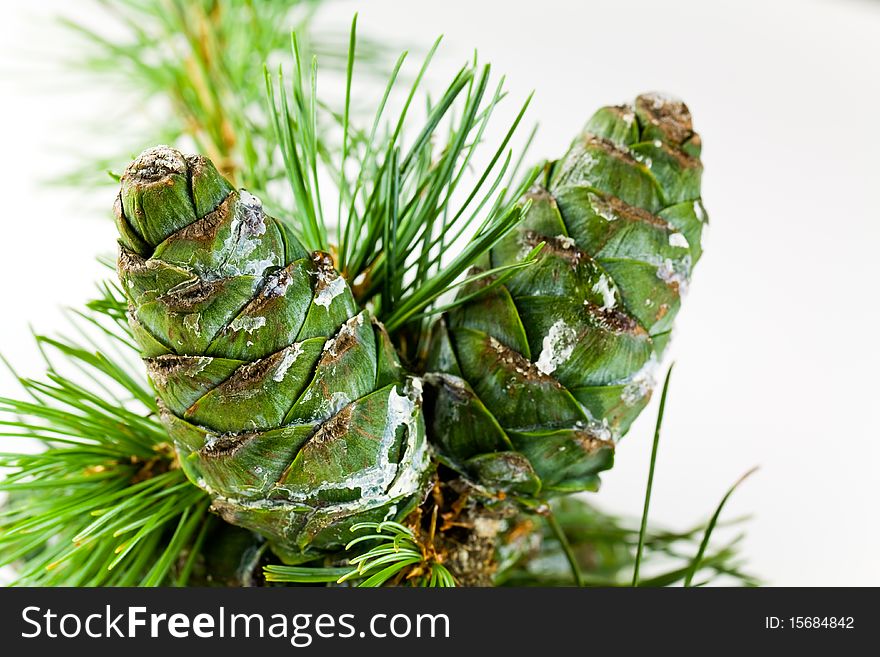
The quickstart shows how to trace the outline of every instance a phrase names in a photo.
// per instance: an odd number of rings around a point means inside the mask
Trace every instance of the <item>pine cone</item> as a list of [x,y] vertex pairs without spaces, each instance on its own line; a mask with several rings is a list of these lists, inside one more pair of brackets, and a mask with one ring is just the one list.
[[605,107],[595,114],[563,159],[549,169],[544,186],[534,188],[527,197],[532,204],[519,228],[491,251],[487,268],[515,264],[536,245],[546,242],[537,262],[481,295],[478,288],[491,282],[483,279],[460,293],[477,297],[445,315],[434,328],[428,367],[434,397],[428,432],[452,467],[488,486],[518,493],[527,497],[596,489],[599,471],[612,467],[614,441],[623,435],[647,403],[653,383],[652,370],[666,346],[682,292],[701,253],[700,238],[706,218],[700,201],[700,138],[693,130],[689,111],[682,102],[653,94],[639,96],[633,106]]
[[338,549],[353,537],[349,527],[356,522],[403,517],[417,502],[430,467],[421,412],[421,382],[405,376],[384,328],[364,310],[359,310],[346,281],[336,272],[329,254],[307,252],[284,224],[265,214],[259,200],[244,191],[235,191],[208,160],[161,146],[145,151],[126,169],[114,210],[120,234],[118,273],[129,302],[129,321],[163,408],[162,421],[173,438],[181,465],[191,481],[213,495],[213,508],[228,522],[263,533],[282,558],[294,563],[320,551]]

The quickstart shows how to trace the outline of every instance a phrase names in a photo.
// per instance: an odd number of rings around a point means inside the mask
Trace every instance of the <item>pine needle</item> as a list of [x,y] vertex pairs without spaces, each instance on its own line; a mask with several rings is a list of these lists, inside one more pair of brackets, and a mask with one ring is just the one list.
[[584,580],[580,568],[564,530],[559,524],[551,510],[545,517],[547,523],[560,545],[571,570],[576,587],[584,587]]
[[[594,502],[577,496],[572,496],[553,502],[554,516],[565,534],[578,561],[584,584],[589,587],[627,587],[631,585],[636,550],[641,536],[644,547],[640,572],[651,572],[649,576],[642,575],[639,580],[639,587],[661,587],[681,585],[688,573],[706,527],[705,521],[680,531],[669,530],[649,523],[644,533],[639,519],[619,517],[597,508]],[[539,547],[531,543],[525,554],[513,552],[512,559],[502,561],[493,583],[497,586],[570,586],[572,574],[562,547],[549,527],[545,527]],[[741,534],[723,545],[708,543],[703,556],[701,570],[709,581],[724,581],[754,587],[760,582],[744,568],[740,552]],[[736,518],[720,524],[728,528],[741,526],[749,518]]]
[[[357,523],[350,529],[359,535],[346,545],[345,551],[349,556],[350,567],[324,567],[268,565],[264,569],[267,581],[303,584],[312,583],[341,584],[355,580],[358,587],[371,588],[380,587],[391,582],[426,587],[455,587],[455,581],[448,569],[440,562],[430,557],[419,543],[411,529],[394,521]],[[363,544],[373,544],[368,549],[360,551]]]
[[708,523],[704,535],[697,552],[691,563],[684,581],[684,587],[690,587],[694,577],[697,572],[704,563],[704,556],[714,530],[716,526],[721,513],[728,500],[733,493],[747,478],[757,471],[758,467],[753,467],[739,478],[726,492]]
[[[58,365],[50,364],[44,380],[17,377],[30,400],[0,399],[0,427],[4,436],[19,440],[23,451],[0,454],[0,466],[9,470],[0,487],[8,496],[0,514],[0,565],[17,565],[20,572],[15,584],[37,586],[160,585],[168,582],[186,553],[191,565],[175,577],[176,584],[185,584],[193,566],[195,541],[202,533],[208,518],[208,498],[177,469],[166,432],[158,422],[156,402],[141,372],[127,367],[125,359],[109,357],[92,336],[88,348],[72,340],[37,335],[37,344],[47,355],[54,354]],[[75,314],[103,338],[104,347],[130,350],[130,335],[117,324],[115,289],[107,284],[104,297],[91,304],[96,310]],[[30,453],[23,448],[35,440],[46,446],[43,452]]]
[[[211,158],[225,174],[260,197],[275,211],[281,211],[271,190],[272,182],[284,178],[275,158],[273,127],[262,109],[264,96],[261,71],[265,62],[278,60],[287,51],[291,29],[298,33],[304,62],[317,56],[326,70],[345,71],[348,34],[315,29],[315,17],[322,3],[312,0],[281,0],[270,2],[231,0],[93,0],[102,9],[102,21],[93,26],[76,13],[59,21],[77,41],[76,56],[66,64],[101,85],[117,90],[119,124],[111,131],[131,138],[114,153],[88,153],[93,159],[61,181],[73,185],[107,182],[102,172],[115,171],[146,145],[165,143],[183,147],[192,142],[199,152]],[[360,38],[355,56],[370,75],[384,69],[389,50],[375,39]],[[139,129],[133,128],[129,116],[143,113],[145,107],[150,107],[151,123]],[[108,117],[93,129],[106,131]]]
[[641,521],[638,544],[633,571],[632,587],[639,587],[639,572],[644,546],[645,536],[647,529],[649,509],[661,428],[669,384],[673,368],[672,364],[668,370],[664,382],[652,446],[647,484]]
[[[476,58],[459,69],[436,102],[431,103],[411,145],[404,146],[405,135],[413,126],[411,106],[439,42],[428,52],[408,91],[392,128],[379,129],[390,98],[395,95],[399,73],[406,55],[401,55],[378,102],[370,132],[357,127],[349,109],[352,81],[358,60],[353,54],[356,42],[356,19],[350,33],[345,85],[345,105],[339,113],[317,98],[316,67],[302,67],[297,36],[293,37],[293,65],[290,82],[282,72],[264,75],[269,109],[296,212],[293,216],[296,232],[310,250],[332,251],[361,304],[370,304],[391,333],[432,313],[431,306],[460,283],[464,273],[519,222],[525,209],[512,200],[520,198],[539,173],[536,167],[512,190],[502,186],[513,156],[508,147],[532,97],[525,99],[482,171],[470,176],[475,182],[466,190],[461,190],[491,117],[504,98],[503,78],[490,94],[491,67],[478,65]],[[339,158],[321,156],[315,138],[322,115],[342,128],[342,152]],[[336,183],[337,226],[327,226],[318,184],[321,169]],[[338,235],[339,244],[328,244],[328,235]],[[350,176],[348,164],[354,164],[358,174]],[[453,200],[462,192],[462,202]],[[444,257],[459,250],[454,258]]]

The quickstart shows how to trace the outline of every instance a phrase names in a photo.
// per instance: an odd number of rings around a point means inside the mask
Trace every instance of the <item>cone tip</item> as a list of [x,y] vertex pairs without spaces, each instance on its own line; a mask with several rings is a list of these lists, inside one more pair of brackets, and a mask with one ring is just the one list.
[[182,153],[167,145],[157,145],[143,151],[125,170],[123,178],[134,179],[143,182],[157,182],[171,175],[186,175],[187,163]]
[[636,110],[648,117],[653,124],[661,126],[672,140],[681,143],[693,134],[692,116],[688,107],[681,99],[672,95],[660,92],[648,92],[638,96],[636,100]]

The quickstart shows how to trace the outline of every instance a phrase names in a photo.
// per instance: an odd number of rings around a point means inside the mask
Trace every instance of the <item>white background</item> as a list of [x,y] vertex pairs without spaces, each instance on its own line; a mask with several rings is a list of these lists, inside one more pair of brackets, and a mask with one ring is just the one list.
[[[440,32],[446,36],[434,77],[441,81],[478,46],[481,58],[507,75],[513,99],[537,90],[528,117],[542,123],[532,153],[557,157],[594,109],[656,88],[686,98],[704,142],[704,201],[712,220],[703,257],[678,322],[673,351],[676,364],[659,455],[651,519],[679,528],[707,516],[730,483],[755,464],[762,469],[735,494],[725,515],[754,514],[745,548],[752,569],[771,585],[880,585],[877,389],[880,366],[877,300],[880,185],[880,3],[853,1],[634,2],[370,0],[334,4],[321,20],[344,30],[357,8],[362,32],[389,42],[425,46]],[[0,236],[0,350],[26,373],[40,372],[28,325],[50,332],[62,326],[61,306],[81,304],[104,272],[93,256],[112,251],[113,227],[108,219],[112,189],[88,197],[45,186],[41,181],[64,170],[96,135],[82,121],[100,121],[113,106],[109,90],[85,85],[52,63],[73,53],[51,23],[50,15],[75,3],[5,2],[0,31],[0,125],[2,129]],[[620,446],[616,465],[597,498],[608,508],[636,516],[640,512],[657,399]],[[12,377],[2,373],[0,395],[14,392]],[[107,143],[125,136],[106,131],[96,138]]]

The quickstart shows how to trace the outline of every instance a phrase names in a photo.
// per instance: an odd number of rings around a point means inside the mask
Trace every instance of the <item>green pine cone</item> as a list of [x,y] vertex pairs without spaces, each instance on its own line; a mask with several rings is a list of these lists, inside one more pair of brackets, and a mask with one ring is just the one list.
[[231,187],[209,160],[161,146],[145,151],[125,170],[115,210],[120,236],[118,273],[129,302],[129,321],[164,411],[162,419],[174,441],[181,465],[191,481],[213,495],[213,507],[226,521],[264,534],[281,557],[293,563],[321,551],[338,549],[352,538],[352,523],[400,517],[416,504],[430,468],[422,416],[420,381],[406,377],[383,327],[357,306],[347,283],[335,270],[327,253],[308,253],[284,224],[265,214],[257,198]]
[[[597,473],[612,466],[615,440],[623,435],[647,403],[653,383],[652,371],[667,343],[684,288],[701,253],[700,238],[706,219],[700,199],[700,138],[692,129],[690,112],[682,102],[651,94],[638,97],[634,106],[603,107],[591,119],[562,160],[549,167],[544,184],[529,192],[530,209],[516,231],[492,250],[487,268],[518,263],[535,245],[546,242],[537,262],[454,310],[439,321],[433,332],[428,367],[433,399],[428,433],[450,465],[487,486],[529,498],[597,488]],[[462,297],[479,292],[478,284],[462,290]]]

